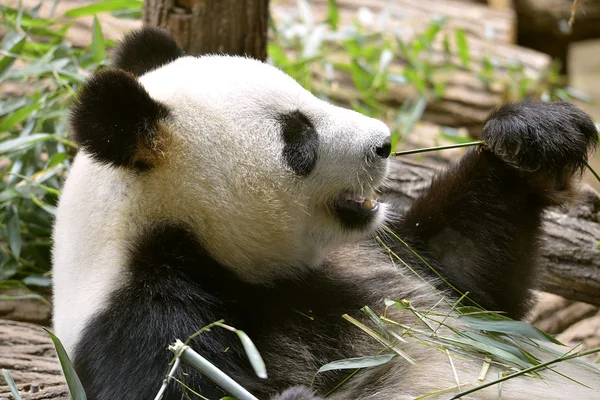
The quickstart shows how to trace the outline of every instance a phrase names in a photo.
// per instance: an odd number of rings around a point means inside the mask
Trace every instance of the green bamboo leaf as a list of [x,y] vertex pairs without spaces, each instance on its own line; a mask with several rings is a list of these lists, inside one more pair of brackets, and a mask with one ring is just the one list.
[[12,200],[18,197],[19,197],[19,193],[14,190],[15,189],[10,188],[8,189],[3,190],[5,191],[0,192],[0,203],[1,203]]
[[24,149],[39,142],[47,140],[54,137],[54,135],[45,133],[40,133],[38,134],[33,134],[28,136],[18,137],[14,139],[4,141],[0,143],[0,154],[3,154]]
[[491,60],[489,56],[488,57],[487,55],[483,57],[483,67],[482,71],[486,76],[491,77],[493,76],[494,70],[494,65]]
[[45,203],[37,197],[32,193],[30,193],[30,197],[33,202],[38,206],[48,213],[52,215],[56,215],[57,210],[56,206],[52,206]]
[[9,131],[12,129],[18,124],[28,118],[32,113],[36,111],[40,108],[41,104],[33,104],[21,108],[4,118],[0,122],[0,132],[4,132]]
[[450,57],[452,53],[451,50],[450,41],[448,33],[446,33],[444,34],[443,43],[444,53],[447,58],[449,58]]
[[423,34],[423,38],[425,42],[424,44],[429,48],[431,44],[447,21],[447,18],[439,18],[431,23]]
[[523,362],[520,358],[509,352],[494,345],[480,341],[479,339],[475,340],[467,337],[457,337],[453,338],[440,338],[438,339],[449,344],[457,346],[471,352],[473,348],[493,356],[500,360],[508,361],[522,368],[526,368],[532,365],[531,363]]
[[457,29],[455,32],[455,36],[458,53],[459,57],[461,60],[465,68],[468,68],[470,63],[470,53],[466,36],[465,31],[461,29]]
[[383,355],[361,357],[344,359],[331,362],[322,366],[318,371],[319,373],[332,370],[353,369],[357,369],[373,367],[385,364],[392,360],[392,359],[396,357],[396,354],[381,354]]
[[11,207],[9,207],[6,213],[6,223],[7,237],[11,251],[16,260],[20,256],[22,245],[22,241],[20,229],[20,221],[17,207],[14,203]]
[[39,300],[44,302],[49,305],[50,305],[41,295],[37,294],[32,294],[10,295],[6,295],[0,294],[0,300],[6,301],[11,300]]
[[338,29],[339,19],[340,19],[338,6],[336,0],[328,0],[328,17],[327,21],[332,30],[334,30],[334,31]]
[[25,46],[26,41],[26,37],[23,37],[8,49],[8,54],[0,59],[0,80],[4,75],[10,68],[15,61],[18,55],[22,53]]
[[65,16],[70,17],[76,17],[87,16],[107,12],[127,10],[140,10],[143,4],[143,0],[108,0],[106,1],[98,2],[85,6],[71,9],[65,13]]
[[252,366],[257,376],[262,379],[267,379],[267,374],[265,364],[257,349],[254,344],[245,332],[236,329],[235,331],[239,338],[242,344]]
[[105,45],[101,25],[96,15],[94,15],[92,30],[92,42],[91,47],[92,59],[97,63],[101,63],[105,58]]
[[503,333],[510,335],[519,335],[533,339],[549,342],[565,346],[562,343],[550,335],[527,323],[520,321],[498,319],[488,314],[480,314],[476,315],[464,315],[459,317],[459,321],[466,323],[470,326],[475,329],[491,332]]
[[368,316],[373,323],[378,327],[381,334],[388,340],[389,340],[387,329],[387,326],[371,308],[367,306],[364,306],[361,310],[364,314]]
[[370,336],[393,351],[398,355],[402,357],[412,365],[416,365],[416,361],[405,352],[397,347],[390,341],[386,339],[373,330],[354,318],[347,314],[343,314],[341,317],[348,321],[362,330]]
[[502,341],[494,337],[487,335],[474,332],[461,332],[461,334],[466,336],[473,340],[477,341],[481,343],[485,343],[512,354],[518,358],[529,366],[539,364],[539,360],[530,353],[517,346],[510,343]]
[[68,157],[69,156],[65,153],[56,153],[49,159],[47,167],[48,169],[59,164],[63,163]]
[[27,105],[28,101],[26,98],[17,98],[15,99],[7,99],[7,100],[0,103],[0,117],[8,114]]
[[16,20],[16,24],[17,30],[20,30],[21,28],[21,23],[23,15],[23,9],[22,0],[19,0],[18,3],[17,15]]
[[46,328],[42,328],[47,332],[54,344],[60,363],[63,374],[67,383],[72,400],[86,400],[87,398],[86,394],[79,378],[76,373],[64,347],[58,337],[57,337]]
[[[50,276],[42,275],[30,275],[23,279],[23,283],[28,286],[34,286],[48,288],[52,288],[52,280]],[[42,297],[34,293],[33,292],[32,296],[37,296],[34,298],[38,299]]]
[[2,372],[5,380],[9,388],[14,399],[15,400],[22,400],[18,392],[18,389],[12,377],[7,370],[3,369],[2,368]]
[[404,75],[418,90],[421,94],[425,93],[427,88],[426,83],[418,74],[416,71],[410,68],[406,68],[404,71]]

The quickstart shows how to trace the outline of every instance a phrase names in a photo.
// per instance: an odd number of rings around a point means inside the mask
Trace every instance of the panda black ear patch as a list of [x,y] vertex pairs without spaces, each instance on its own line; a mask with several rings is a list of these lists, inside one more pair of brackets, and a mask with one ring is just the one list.
[[126,35],[114,51],[112,57],[112,65],[117,68],[122,69],[135,75],[140,76],[163,65],[167,64],[184,55],[183,51],[178,45],[171,35],[165,31],[154,27],[144,27]]
[[153,166],[165,150],[168,133],[159,123],[169,117],[169,108],[152,98],[134,76],[124,71],[112,68],[107,68],[93,74],[86,81],[78,91],[77,99],[70,112],[70,135],[79,145],[97,161],[115,166],[125,166],[145,170]]

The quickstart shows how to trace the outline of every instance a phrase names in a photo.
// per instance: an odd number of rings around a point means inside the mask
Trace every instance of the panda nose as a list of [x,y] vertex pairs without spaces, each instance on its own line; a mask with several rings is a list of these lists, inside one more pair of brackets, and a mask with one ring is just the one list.
[[391,140],[389,136],[388,136],[381,145],[375,148],[375,153],[380,157],[384,159],[388,158],[391,152]]

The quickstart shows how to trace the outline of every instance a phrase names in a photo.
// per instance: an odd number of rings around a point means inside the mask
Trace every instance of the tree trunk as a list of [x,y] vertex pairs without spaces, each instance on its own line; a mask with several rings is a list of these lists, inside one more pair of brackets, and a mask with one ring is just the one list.
[[268,0],[148,0],[144,2],[143,23],[168,29],[187,54],[194,55],[213,53],[248,56],[260,60],[266,60],[268,17]]

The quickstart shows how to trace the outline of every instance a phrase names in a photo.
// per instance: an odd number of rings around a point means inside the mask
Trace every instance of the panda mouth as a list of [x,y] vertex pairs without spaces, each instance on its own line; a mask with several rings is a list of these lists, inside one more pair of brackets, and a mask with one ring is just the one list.
[[372,192],[366,195],[361,195],[349,193],[344,193],[339,196],[336,200],[335,205],[337,207],[348,209],[358,213],[362,213],[368,215],[372,215],[376,213],[379,209],[379,200],[376,196],[374,192]]
[[371,192],[363,195],[349,192],[342,192],[333,202],[333,209],[334,213],[342,223],[345,226],[352,229],[357,229],[362,228],[369,224],[380,209],[380,201],[372,190]]

